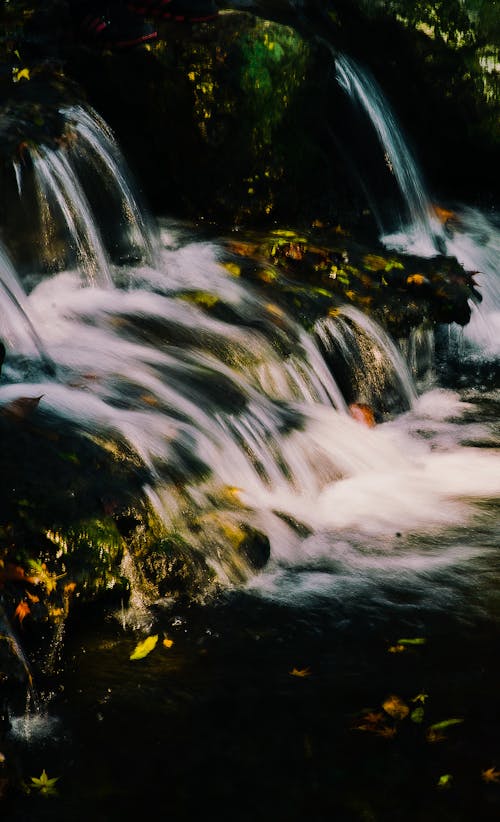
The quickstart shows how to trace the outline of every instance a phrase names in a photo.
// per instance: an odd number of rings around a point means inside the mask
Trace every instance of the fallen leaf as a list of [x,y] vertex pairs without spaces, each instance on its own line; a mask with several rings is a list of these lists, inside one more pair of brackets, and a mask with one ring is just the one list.
[[445,728],[455,725],[463,723],[465,721],[461,718],[453,718],[445,720],[433,724],[430,726],[430,730],[437,731],[443,730]]
[[31,583],[35,582],[34,578],[27,575],[23,568],[12,563],[4,563],[0,560],[0,586],[1,588],[6,581],[17,581]]
[[408,706],[397,696],[391,694],[382,704],[383,709],[392,717],[399,720],[404,719],[409,714],[410,710]]
[[402,638],[397,640],[397,644],[401,645],[410,646],[416,646],[425,644],[427,640],[423,637],[417,637],[413,638]]
[[163,644],[166,648],[170,648],[173,646],[174,642],[174,641],[166,637],[166,638],[163,639]]
[[289,673],[292,677],[293,676],[301,678],[307,677],[311,675],[311,671],[308,667],[303,669],[298,669],[294,667]]
[[423,692],[421,692],[411,699],[412,702],[418,702],[422,704],[424,704],[427,698],[428,698],[428,694]]
[[444,224],[449,220],[455,218],[456,216],[454,212],[433,204],[434,211],[440,222]]
[[31,787],[38,790],[41,794],[48,795],[53,795],[57,793],[55,787],[56,782],[59,780],[59,777],[49,778],[44,768],[40,777],[31,777]]
[[412,711],[410,715],[410,719],[415,723],[417,724],[421,724],[424,718],[424,709],[421,705]]
[[400,644],[396,645],[389,646],[388,651],[390,653],[401,653],[405,651],[406,650],[406,646]]
[[359,403],[353,403],[349,405],[349,412],[354,419],[359,422],[370,428],[374,427],[376,426],[373,410],[368,405]]
[[493,766],[489,768],[482,771],[481,776],[484,781],[488,783],[496,783],[500,782],[500,771],[496,770]]
[[28,603],[24,600],[20,601],[16,609],[15,608],[14,616],[18,618],[20,625],[27,615],[31,613],[31,611]]
[[157,643],[158,639],[158,635],[155,635],[148,637],[143,641],[138,644],[128,659],[132,660],[136,660],[141,659],[148,655],[155,647]]
[[451,774],[444,774],[439,777],[437,784],[438,788],[450,788],[453,777]]
[[5,404],[0,409],[0,414],[3,416],[10,417],[19,420],[27,418],[37,407],[44,394],[41,395],[36,397],[20,397]]
[[426,733],[426,738],[429,743],[434,743],[442,741],[446,739],[445,735],[436,730],[428,729]]
[[390,726],[384,725],[379,728],[375,729],[375,733],[385,738],[392,738],[397,734],[397,730],[394,726]]

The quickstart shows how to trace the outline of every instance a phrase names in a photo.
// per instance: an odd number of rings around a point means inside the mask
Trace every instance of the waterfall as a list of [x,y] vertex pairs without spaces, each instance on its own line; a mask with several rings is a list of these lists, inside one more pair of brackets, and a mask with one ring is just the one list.
[[[154,263],[158,242],[156,226],[141,203],[129,172],[111,130],[91,107],[75,106],[60,109],[65,121],[64,134],[56,148],[47,145],[29,146],[25,151],[32,164],[13,162],[18,194],[26,212],[38,211],[40,226],[40,237],[37,243],[43,252],[33,264],[35,268],[41,264],[51,272],[74,265],[90,284],[111,286],[113,281],[113,264],[134,260],[150,265]],[[31,181],[38,206],[30,202]]]
[[401,223],[398,230],[383,234],[381,241],[388,248],[429,258],[439,253],[455,257],[467,271],[476,272],[476,280],[482,299],[480,305],[474,305],[470,322],[464,330],[452,327],[452,335],[461,356],[497,358],[499,351],[500,268],[498,263],[500,246],[498,217],[484,214],[475,209],[458,204],[451,210],[447,207],[443,226],[438,217],[439,209],[433,206],[420,172],[395,115],[382,90],[368,70],[346,55],[339,55],[336,59],[337,81],[354,102],[362,108],[376,133],[395,179],[408,213],[407,221]]
[[[225,266],[228,254],[222,243],[200,242],[179,232],[175,225],[151,222],[137,199],[126,164],[109,129],[93,110],[77,107],[65,110],[67,137],[60,147],[30,149],[47,243],[55,233],[64,241],[60,264],[34,281],[28,296],[13,268],[4,262],[2,316],[11,320],[15,334],[5,330],[8,352],[0,386],[0,416],[21,398],[42,398],[37,408],[37,431],[61,427],[111,454],[130,471],[130,481],[167,535],[174,535],[204,559],[217,578],[229,585],[241,584],[255,572],[234,547],[244,534],[256,529],[269,540],[271,564],[306,562],[303,534],[309,533],[312,556],[329,531],[385,537],[390,545],[394,532],[436,529],[467,516],[465,501],[499,489],[490,453],[461,447],[465,423],[455,428],[445,421],[422,437],[426,424],[415,382],[420,366],[418,349],[433,350],[427,332],[407,343],[405,354],[380,325],[352,306],[342,305],[308,330],[258,288],[232,275]],[[429,237],[434,230],[427,195],[397,124],[376,84],[349,59],[340,56],[337,66],[341,83],[371,116],[408,206],[412,224]],[[477,222],[472,214],[463,217],[464,233],[447,231],[446,243],[470,263],[465,237],[478,249],[472,234],[494,236],[491,224]],[[98,222],[112,201],[112,221],[125,228],[125,245],[132,249],[119,276],[112,255],[112,229]],[[67,264],[65,244],[74,247],[75,265]],[[493,266],[496,239],[487,246]],[[54,365],[51,375],[44,371],[42,359]],[[353,413],[363,406],[372,418],[365,417]],[[464,409],[453,406],[453,416],[460,418]]]
[[110,264],[99,233],[95,226],[91,209],[68,159],[62,152],[37,146],[30,151],[32,158],[39,199],[45,245],[50,246],[54,229],[54,205],[60,213],[69,236],[69,243],[75,247],[77,266],[85,275],[90,283],[98,282],[106,284],[111,284]]
[[431,256],[436,253],[436,240],[440,237],[442,230],[433,208],[422,177],[395,115],[387,99],[375,79],[367,69],[362,67],[352,58],[341,54],[336,57],[336,69],[338,82],[356,105],[360,106],[365,113],[378,138],[388,166],[396,181],[407,213],[400,227],[413,235],[413,245],[416,253],[426,250]]

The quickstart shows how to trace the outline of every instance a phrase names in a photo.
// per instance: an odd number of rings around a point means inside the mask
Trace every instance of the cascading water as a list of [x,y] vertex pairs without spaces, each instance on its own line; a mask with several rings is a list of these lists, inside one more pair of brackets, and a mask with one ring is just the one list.
[[[341,305],[307,331],[257,287],[233,275],[223,242],[198,242],[196,236],[163,221],[153,228],[134,198],[124,164],[111,134],[92,112],[69,110],[77,140],[57,149],[33,149],[32,158],[50,250],[53,232],[66,238],[73,250],[23,283],[5,253],[1,260],[1,337],[7,348],[0,381],[0,423],[12,436],[3,448],[22,448],[27,432],[51,462],[24,465],[50,497],[61,497],[44,539],[64,559],[65,537],[56,530],[61,509],[86,510],[88,486],[93,508],[119,519],[128,514],[127,502],[158,528],[158,539],[179,547],[179,556],[203,557],[201,591],[189,589],[189,608],[198,600],[204,610],[202,631],[188,624],[180,603],[161,587],[175,565],[168,554],[152,583],[143,570],[151,560],[141,543],[143,521],[139,521],[135,549],[124,550],[120,572],[130,585],[130,598],[113,610],[122,634],[107,625],[108,635],[73,645],[61,693],[52,687],[64,649],[66,611],[59,615],[49,651],[38,667],[52,685],[23,715],[9,715],[10,737],[32,758],[27,774],[62,774],[66,792],[62,819],[77,818],[90,799],[101,812],[103,799],[116,819],[128,818],[140,784],[139,811],[158,790],[158,775],[167,771],[181,797],[179,819],[199,818],[185,797],[209,792],[249,742],[245,722],[258,739],[255,762],[267,756],[269,728],[278,739],[294,715],[301,729],[290,738],[295,774],[311,767],[314,774],[313,804],[330,739],[314,748],[315,722],[328,728],[334,701],[346,702],[359,668],[367,690],[380,671],[387,668],[387,639],[410,636],[389,650],[425,643],[432,619],[456,620],[446,635],[446,651],[457,622],[490,617],[498,625],[498,497],[500,493],[497,422],[498,390],[487,395],[472,388],[465,394],[441,388],[432,376],[421,388],[419,351],[432,366],[433,340],[428,328],[417,329],[405,346],[397,345],[377,323],[351,306]],[[471,344],[498,355],[491,329],[499,304],[495,265],[499,234],[493,221],[465,209],[445,240],[467,267],[481,267],[486,320],[473,312]],[[95,225],[97,196],[79,177],[99,168],[109,190],[106,196],[128,225],[126,265]],[[297,693],[313,652],[325,708],[315,714],[308,694],[291,713],[290,692]],[[149,633],[166,634],[140,671],[130,655],[130,632]],[[406,674],[405,688],[425,701],[430,665]],[[240,628],[243,649],[217,658],[216,642]],[[22,669],[31,678],[19,638],[23,627],[5,626]],[[77,499],[59,476],[65,463],[78,464]],[[18,500],[12,486],[15,512],[30,523],[32,499]],[[374,413],[373,425],[360,424],[351,409],[366,404]],[[85,524],[82,542],[86,550],[102,546]],[[223,602],[221,616],[209,607],[214,582]],[[285,794],[268,818],[278,818],[289,799],[289,773]],[[272,676],[278,683],[278,697],[265,708]],[[348,707],[349,719],[373,694],[356,705],[356,689]],[[106,458],[119,468],[118,482],[105,472]],[[194,753],[202,762],[194,771],[203,791],[189,775]],[[410,162],[395,144],[393,166]],[[422,202],[419,231],[431,237]],[[231,727],[221,741],[217,735],[228,714]],[[282,747],[272,764],[291,761]],[[339,771],[345,770],[346,738],[344,733]],[[59,724],[47,709],[52,703],[63,717]],[[248,549],[248,534],[264,538]],[[24,417],[23,403],[29,402],[34,416]],[[219,770],[219,746],[227,757]],[[333,768],[325,776],[330,793]],[[399,676],[394,664],[390,688]],[[209,626],[218,619],[220,634]]]
[[397,183],[401,196],[405,213],[401,218],[400,228],[412,233],[412,241],[419,252],[422,247],[432,256],[436,253],[436,241],[441,236],[442,228],[431,204],[423,179],[413,156],[402,133],[396,117],[388,101],[373,76],[352,58],[342,54],[336,57],[336,69],[338,82],[355,104],[361,107],[374,130],[381,145],[387,164]]
[[361,106],[377,135],[392,172],[396,180],[407,212],[398,229],[383,233],[381,239],[386,247],[424,257],[432,257],[439,253],[454,257],[468,270],[475,272],[482,299],[481,305],[474,310],[470,322],[464,330],[451,329],[460,356],[466,355],[478,358],[498,355],[498,307],[500,302],[499,237],[498,217],[486,215],[475,209],[458,205],[453,210],[441,209],[445,218],[444,225],[438,217],[440,209],[433,204],[415,159],[407,144],[396,117],[385,95],[370,72],[351,57],[340,55],[336,57],[337,80],[355,104]]

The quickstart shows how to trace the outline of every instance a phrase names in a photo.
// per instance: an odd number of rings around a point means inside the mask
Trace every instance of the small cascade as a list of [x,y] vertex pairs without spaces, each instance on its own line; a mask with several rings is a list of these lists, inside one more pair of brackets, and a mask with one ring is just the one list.
[[[476,272],[475,278],[482,301],[473,307],[471,320],[461,332],[462,343],[460,347],[462,356],[498,360],[500,355],[500,220],[494,215],[486,215],[475,209],[462,207],[457,209],[451,221],[446,239],[447,254],[454,255],[466,270]],[[459,333],[454,328],[455,336]]]
[[366,68],[362,68],[353,58],[341,54],[336,57],[336,69],[338,82],[354,103],[364,111],[374,129],[383,151],[387,165],[396,180],[401,196],[405,213],[401,220],[401,227],[412,233],[415,249],[419,254],[421,247],[426,248],[431,255],[438,253],[436,244],[442,232],[442,228],[434,212],[424,183],[415,160],[389,103],[375,79]]
[[329,316],[316,322],[315,333],[324,354],[350,403],[366,405],[378,414],[381,419],[397,411],[408,410],[416,398],[416,392],[413,380],[407,364],[400,350],[387,334],[371,319],[353,306],[342,306],[334,317]]
[[123,229],[124,235],[119,241],[123,253],[129,261],[132,256],[148,265],[154,265],[158,260],[158,238],[155,224],[135,190],[127,164],[110,128],[94,109],[74,106],[61,111],[77,138],[69,140],[69,153],[77,168],[82,165],[82,172],[79,176],[83,184],[88,183],[93,177],[98,179],[100,195],[105,190],[115,205],[114,211],[114,222]]
[[[78,105],[60,110],[65,122],[64,134],[57,147],[40,144],[26,147],[22,165],[17,159],[13,164],[18,196],[25,212],[35,211],[38,215],[39,227],[36,242],[40,257],[31,263],[31,269],[42,268],[51,273],[75,266],[88,284],[110,287],[113,281],[113,265],[131,261],[153,266],[158,254],[158,240],[156,226],[137,196],[125,161],[110,130],[94,110]],[[30,201],[34,196],[36,205]],[[33,231],[33,222],[28,229]]]
[[68,247],[66,243],[62,243],[63,258],[50,257],[57,229],[57,217],[61,218],[69,239],[69,246],[74,250],[76,266],[85,276],[89,284],[111,284],[110,263],[99,232],[95,224],[91,208],[69,161],[63,151],[50,149],[42,146],[30,149],[39,201],[42,230],[42,241],[45,248],[45,258],[50,260],[53,269],[58,269],[64,265]]
[[38,357],[45,369],[46,373],[53,373],[54,367],[31,317],[26,294],[13,266],[5,250],[0,245],[0,338],[6,347],[18,354]]

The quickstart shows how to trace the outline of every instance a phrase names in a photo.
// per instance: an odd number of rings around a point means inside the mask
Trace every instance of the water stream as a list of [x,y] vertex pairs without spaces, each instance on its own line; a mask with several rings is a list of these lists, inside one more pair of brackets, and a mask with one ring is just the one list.
[[[277,627],[286,636],[284,606],[295,613],[290,624],[310,626],[297,642],[297,657],[305,658],[308,640],[316,652],[321,620],[341,636],[361,619],[368,633],[381,622],[419,631],[429,615],[462,621],[498,620],[498,501],[500,493],[498,387],[442,386],[432,363],[421,384],[409,343],[404,352],[375,321],[347,305],[309,332],[253,286],[235,277],[227,266],[228,252],[223,242],[203,240],[171,220],[152,220],[141,208],[113,136],[95,112],[80,108],[66,112],[78,139],[59,149],[33,149],[32,158],[44,237],[62,235],[73,252],[25,284],[2,251],[0,301],[1,335],[7,349],[0,387],[0,413],[24,398],[39,398],[38,425],[63,425],[138,467],[143,501],[166,528],[202,554],[222,591],[244,598],[247,617],[234,610],[234,622],[247,631],[262,608],[278,608]],[[373,81],[352,61],[342,57],[337,64],[341,84],[366,110],[390,159],[410,216],[398,233],[384,238],[388,246],[435,255],[436,235],[467,269],[475,270],[483,300],[461,336],[462,351],[474,358],[498,361],[500,301],[499,228],[494,217],[460,206],[446,232],[439,223],[393,115]],[[110,646],[122,652],[126,628],[147,628],[147,606],[158,605],[158,591],[143,589],[134,564],[123,567],[134,587],[129,609],[116,612],[116,623],[124,633],[113,636]],[[119,255],[99,225],[92,187],[81,183],[80,172],[104,180],[122,228]],[[257,530],[269,539],[270,555],[264,567],[254,568],[234,551],[234,532],[241,528]],[[104,716],[114,688],[130,707],[119,662],[117,674],[109,667],[108,697],[103,696],[105,657],[94,648],[104,668],[91,671],[85,700],[98,699]],[[377,426],[365,426],[352,416],[336,372],[336,363],[351,372],[361,402],[381,410]],[[145,679],[144,695],[193,707],[191,695],[160,696],[158,684]],[[167,624],[181,644],[186,622],[164,601]],[[207,635],[197,624],[190,635],[205,646]],[[172,662],[169,681],[179,682],[179,671]],[[252,636],[270,637],[262,623]],[[81,763],[100,779],[85,754]],[[215,633],[229,630],[223,617]],[[190,645],[191,665],[200,646]]]

